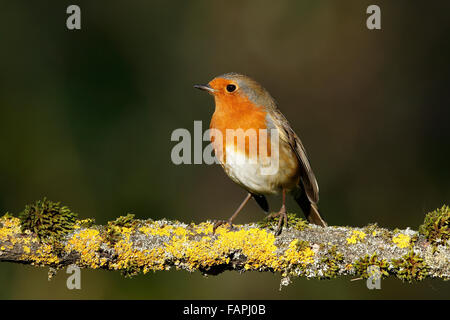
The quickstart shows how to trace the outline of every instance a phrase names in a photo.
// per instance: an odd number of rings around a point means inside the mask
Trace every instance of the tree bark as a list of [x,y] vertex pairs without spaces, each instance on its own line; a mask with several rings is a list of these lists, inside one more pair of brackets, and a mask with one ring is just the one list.
[[187,224],[176,221],[130,220],[119,223],[112,222],[104,226],[90,225],[85,221],[77,220],[74,229],[62,237],[41,239],[32,231],[22,230],[19,218],[5,216],[0,219],[0,261],[20,263],[59,269],[72,264],[83,268],[116,270],[128,275],[173,268],[216,275],[227,270],[272,272],[282,274],[282,284],[289,284],[290,278],[299,276],[326,279],[342,276],[350,276],[361,278],[396,277],[404,281],[413,281],[431,278],[450,279],[450,247],[447,240],[433,244],[415,230],[389,230],[373,225],[361,228],[331,226],[324,228],[308,224],[298,219],[293,222],[278,236],[274,235],[275,221],[262,227],[256,224],[236,225],[230,230],[225,225],[212,233],[213,223]]

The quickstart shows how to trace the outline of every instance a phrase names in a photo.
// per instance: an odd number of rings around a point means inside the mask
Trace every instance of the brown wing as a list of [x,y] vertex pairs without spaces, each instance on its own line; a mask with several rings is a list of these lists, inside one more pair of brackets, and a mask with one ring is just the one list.
[[319,189],[318,184],[307,157],[306,151],[301,141],[297,135],[293,130],[287,120],[277,107],[273,106],[267,114],[270,130],[270,123],[272,123],[275,127],[279,129],[280,135],[280,139],[288,143],[296,154],[301,166],[301,182],[308,198],[311,202],[316,203],[319,201]]

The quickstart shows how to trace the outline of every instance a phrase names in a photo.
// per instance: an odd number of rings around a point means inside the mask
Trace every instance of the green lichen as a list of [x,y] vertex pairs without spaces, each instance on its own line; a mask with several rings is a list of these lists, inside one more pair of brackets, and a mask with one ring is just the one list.
[[11,213],[7,212],[1,217],[0,218],[0,228],[4,227],[3,226],[3,222],[2,224],[1,220],[6,220],[14,218],[14,217]]
[[22,233],[28,230],[36,234],[39,240],[49,239],[59,239],[61,238],[74,229],[77,215],[70,210],[67,206],[61,206],[59,202],[52,202],[45,198],[30,205],[26,205],[25,209],[19,216]]
[[113,245],[122,239],[122,235],[120,227],[119,227],[112,225],[108,225],[104,231],[104,236],[106,241]]
[[[300,218],[294,213],[288,213],[287,216],[288,223],[287,224],[288,226],[296,229],[300,231],[305,230],[303,229],[309,228],[309,223],[304,219]],[[273,230],[277,228],[280,217],[277,217],[269,219],[266,217],[261,221],[257,222],[258,227],[263,228],[267,228]]]
[[[62,257],[65,252],[65,245],[60,241],[56,238],[53,237],[46,240],[48,244],[52,247],[52,250],[51,251],[53,255],[59,258],[60,257]],[[61,266],[57,266],[55,269],[57,270],[61,268]]]
[[408,254],[405,255],[401,258],[392,260],[396,273],[397,277],[403,281],[407,282],[420,281],[426,278],[429,274],[429,267],[422,258],[418,255],[411,249]]
[[354,271],[355,269],[356,274],[365,279],[366,279],[373,275],[369,273],[370,267],[374,266],[378,267],[379,275],[382,278],[389,276],[389,263],[384,259],[380,259],[376,253],[373,253],[371,256],[367,254],[363,257],[357,260],[353,265]]
[[92,227],[95,223],[95,219],[91,218],[86,218],[88,219],[78,220],[77,219],[77,224],[82,228],[88,228]]
[[134,219],[135,215],[133,214],[128,213],[126,216],[121,216],[116,219],[116,220],[108,222],[108,225],[112,225],[120,227],[134,227],[138,224],[138,220],[136,220]]
[[427,214],[425,218],[424,222],[419,228],[419,233],[423,235],[433,244],[440,242],[444,242],[450,239],[450,206],[444,205],[443,207]]
[[371,223],[373,224],[369,224],[363,228],[363,232],[364,232],[368,235],[374,237],[381,237],[387,241],[389,241],[390,238],[392,238],[392,232],[384,228],[379,227],[377,223]]
[[373,224],[369,224],[363,228],[363,231],[367,234],[374,234],[374,233],[376,234],[379,228],[377,223],[371,223]]
[[9,219],[14,218],[14,215],[12,214],[13,213],[7,212],[1,217],[0,218],[1,219]]
[[117,219],[113,221],[109,221],[104,231],[105,235],[105,239],[111,244],[115,244],[122,239],[122,228],[135,228],[139,223],[139,221],[134,219],[135,215],[129,213],[125,216],[121,216],[117,218]]
[[344,256],[341,252],[337,251],[337,246],[333,245],[329,251],[327,253],[324,258],[321,259],[321,265],[325,266],[327,266],[323,268],[324,272],[323,271],[322,279],[331,279],[337,277],[340,269],[340,265],[344,262]]
[[120,270],[121,274],[125,277],[127,278],[131,278],[141,273],[143,269],[143,266],[141,266],[135,261],[130,261],[124,269]]
[[297,251],[301,251],[307,248],[310,248],[311,246],[311,244],[307,241],[302,240],[298,240],[295,244],[296,249]]

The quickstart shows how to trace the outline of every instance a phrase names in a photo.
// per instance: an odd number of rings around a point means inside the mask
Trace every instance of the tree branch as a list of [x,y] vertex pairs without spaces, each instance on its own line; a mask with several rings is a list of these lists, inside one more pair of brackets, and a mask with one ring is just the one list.
[[389,230],[372,225],[363,228],[341,227],[317,227],[290,215],[289,224],[277,238],[272,230],[278,221],[234,226],[232,230],[222,226],[212,234],[212,223],[186,224],[175,221],[134,220],[132,214],[102,226],[94,225],[92,220],[76,220],[71,231],[61,236],[39,238],[39,231],[24,229],[22,219],[6,215],[0,218],[0,261],[28,264],[58,269],[73,264],[83,268],[117,270],[129,275],[173,268],[215,275],[227,270],[242,271],[268,271],[282,274],[284,284],[290,283],[289,277],[301,276],[312,278],[332,278],[346,275],[364,278],[381,275],[381,277],[393,276],[405,281],[421,280],[425,278],[450,279],[450,248],[448,239],[431,238],[410,229],[402,230]]

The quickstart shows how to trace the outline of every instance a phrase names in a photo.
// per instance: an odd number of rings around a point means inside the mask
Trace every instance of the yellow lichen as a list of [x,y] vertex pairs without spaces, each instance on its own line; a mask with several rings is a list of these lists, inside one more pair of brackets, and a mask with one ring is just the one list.
[[53,247],[49,244],[43,244],[37,249],[35,254],[28,255],[24,255],[23,259],[29,259],[33,261],[33,264],[44,265],[49,265],[56,264],[59,262],[59,258],[52,252]]
[[[144,274],[151,270],[164,270],[164,250],[161,248],[157,248],[149,250],[141,250],[134,248],[130,239],[131,235],[135,229],[124,227],[118,229],[123,238],[114,245],[114,249],[118,256],[117,261],[109,266],[116,270],[126,270],[130,268],[132,269],[131,273],[135,272],[141,268]],[[170,226],[167,230],[161,231],[166,228],[152,228],[148,227],[141,227],[139,231],[148,235],[152,235],[156,234],[163,235],[170,235]]]
[[393,237],[392,240],[399,248],[406,248],[410,246],[410,240],[411,240],[410,236],[404,234],[400,234],[398,235]]
[[300,264],[304,267],[314,262],[314,258],[315,254],[313,250],[309,247],[307,247],[302,250],[298,251],[297,249],[298,239],[295,239],[290,243],[288,248],[285,252],[282,258],[282,260],[286,262],[289,265],[293,265]]
[[[213,223],[205,222],[197,225],[192,224],[187,227],[169,223],[165,224],[150,222],[146,222],[142,224],[123,226],[114,226],[114,230],[118,234],[115,242],[109,242],[107,233],[102,232],[95,228],[76,228],[74,233],[70,235],[64,245],[63,252],[68,253],[75,252],[79,254],[78,265],[93,268],[105,267],[109,269],[120,270],[128,274],[134,274],[138,272],[148,273],[150,271],[163,270],[172,265],[189,270],[207,270],[216,266],[223,266],[230,263],[233,256],[240,255],[243,259],[243,270],[269,270],[281,272],[290,272],[287,268],[304,267],[313,263],[315,258],[315,252],[308,246],[299,246],[299,240],[294,239],[290,242],[285,250],[279,250],[275,244],[276,238],[272,232],[266,229],[252,228],[244,228],[229,230],[228,226],[219,227],[213,235]],[[11,238],[18,239],[23,249],[22,259],[29,260],[41,265],[51,265],[58,262],[58,256],[52,253],[52,245],[39,242],[36,236],[30,234],[25,237],[17,237],[21,232],[18,219],[9,219],[1,220],[0,239],[5,240],[1,249],[6,249],[7,245],[11,245]],[[143,235],[149,238],[161,238],[162,246],[144,248],[135,246],[131,237]],[[99,251],[101,244],[110,244],[115,258],[111,260],[100,256]],[[76,224],[81,226],[81,221]]]
[[366,234],[364,232],[356,230],[353,230],[351,235],[350,237],[346,239],[348,244],[355,244],[363,240],[366,236]]
[[99,231],[94,229],[85,229],[72,235],[72,237],[68,241],[65,247],[65,251],[68,253],[75,251],[80,254],[80,262],[85,265],[95,269],[100,266],[100,261],[98,255],[98,250],[102,242],[102,239],[99,234]]
[[147,226],[142,226],[144,227],[139,228],[139,231],[147,235],[149,235],[151,231],[151,228]]
[[16,241],[15,237],[12,237],[12,235],[17,234],[21,232],[20,225],[20,220],[17,218],[1,218],[0,221],[2,227],[0,229],[0,241],[4,242],[5,241],[9,241],[14,242]]
[[275,270],[280,270],[284,268],[288,265],[299,264],[304,266],[313,262],[314,252],[309,248],[298,251],[296,246],[297,240],[293,241],[282,257],[278,256],[276,252],[277,248],[275,245],[275,236],[270,232],[256,228],[248,229],[243,229],[236,231],[230,231],[225,227],[218,228],[216,232],[218,238],[213,242],[211,235],[206,235],[195,241],[189,239],[193,235],[212,231],[212,225],[208,224],[195,229],[192,233],[183,228],[174,229],[171,241],[165,244],[165,251],[174,258],[174,265],[178,265],[181,261],[185,261],[190,269],[206,268],[229,263],[230,260],[229,255],[238,252],[247,258],[243,269],[250,270],[258,270],[263,267]]

